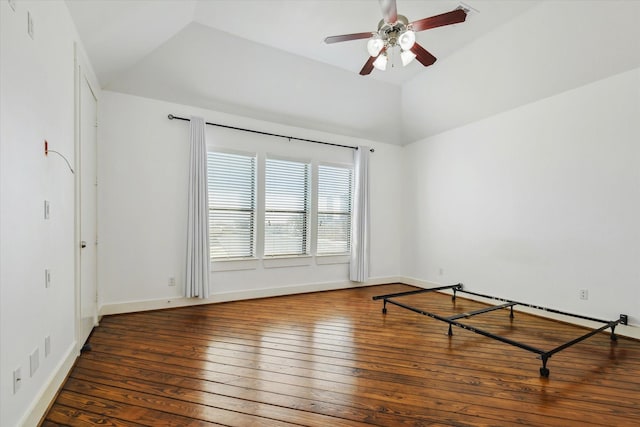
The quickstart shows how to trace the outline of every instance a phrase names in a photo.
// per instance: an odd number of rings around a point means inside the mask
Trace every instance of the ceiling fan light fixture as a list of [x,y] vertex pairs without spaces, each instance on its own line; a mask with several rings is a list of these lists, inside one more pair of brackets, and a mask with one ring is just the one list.
[[416,39],[415,32],[409,29],[405,31],[399,36],[398,43],[403,51],[407,51],[412,48],[415,43]]
[[364,32],[326,37],[324,41],[328,44],[346,41],[367,39],[367,49],[369,56],[359,73],[363,76],[369,75],[374,69],[385,70],[390,60],[393,68],[397,62],[398,51],[396,47],[400,50],[401,63],[406,66],[415,59],[426,68],[434,63],[438,59],[416,42],[416,32],[460,23],[465,21],[470,8],[464,4],[454,10],[414,21],[410,21],[406,16],[398,14],[396,8],[396,0],[380,0],[383,17],[379,22],[376,32]]
[[409,50],[403,50],[400,55],[402,63],[403,66],[407,66],[410,63],[416,58],[416,54]]
[[387,64],[388,60],[386,53],[382,53],[384,54],[379,55],[373,63],[373,66],[377,69],[383,71],[387,70],[386,69]]
[[384,46],[384,41],[378,37],[377,36],[370,39],[367,44],[367,48],[369,55],[373,57],[377,57]]

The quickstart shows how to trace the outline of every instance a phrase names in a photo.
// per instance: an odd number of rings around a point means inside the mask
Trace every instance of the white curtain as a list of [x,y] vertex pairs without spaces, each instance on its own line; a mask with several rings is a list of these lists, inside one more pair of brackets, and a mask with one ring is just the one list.
[[210,260],[208,216],[207,160],[207,152],[205,132],[205,123],[203,119],[198,117],[190,117],[190,154],[188,208],[187,253],[186,279],[185,286],[185,297],[192,297],[207,298],[209,294]]
[[369,147],[363,146],[359,146],[355,153],[355,162],[354,173],[355,183],[353,204],[351,244],[350,273],[350,280],[357,282],[365,282],[369,276],[369,178],[368,167],[369,169],[369,155],[370,151]]

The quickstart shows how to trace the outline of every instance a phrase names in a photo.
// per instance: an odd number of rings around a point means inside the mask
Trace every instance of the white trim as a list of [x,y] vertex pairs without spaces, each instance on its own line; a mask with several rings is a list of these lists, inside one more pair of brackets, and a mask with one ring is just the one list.
[[360,283],[352,282],[347,280],[334,282],[316,283],[301,285],[285,286],[277,288],[266,288],[241,291],[217,293],[210,295],[207,299],[191,298],[171,298],[152,300],[147,300],[108,304],[102,306],[100,312],[101,316],[161,309],[225,302],[271,297],[323,291],[353,288],[367,286],[401,282],[401,277],[380,277],[371,279],[364,283]]
[[319,175],[318,162],[314,160],[311,163],[310,179],[311,177],[310,190],[309,217],[308,227],[309,247],[309,254],[312,256],[316,256],[317,252],[318,228],[318,177]]
[[76,350],[76,342],[74,341],[69,347],[65,356],[51,374],[27,411],[18,425],[26,427],[38,425],[42,418],[46,413],[50,406],[74,365],[79,354]]
[[[601,323],[591,321],[535,309],[530,307],[520,306],[516,306],[514,309],[515,312],[521,312],[531,314],[540,317],[555,320],[574,325],[593,329],[603,326]],[[618,325],[615,329],[616,335],[624,336],[629,338],[640,339],[640,327],[632,325]],[[407,277],[403,277],[401,281],[406,284],[424,288],[443,286],[443,284]],[[465,294],[460,296],[471,300],[492,305],[496,305],[496,301],[472,295]],[[440,291],[441,293],[452,294],[452,291]]]
[[248,151],[238,150],[231,148],[216,146],[214,142],[210,142],[208,138],[207,143],[207,152],[213,152],[227,154],[238,155],[242,156],[253,157],[257,159],[257,151]]
[[211,261],[211,272],[228,271],[253,270],[258,269],[260,262],[260,260],[256,258],[249,258],[243,259],[240,258],[236,259],[215,259]]
[[270,160],[283,161],[307,164],[311,166],[314,160],[310,158],[306,157],[298,157],[286,155],[282,155],[270,152],[265,152],[265,160]]
[[353,159],[350,163],[344,162],[319,161],[316,161],[317,166],[325,166],[338,168],[342,168],[349,169],[353,172],[354,170],[354,166]]
[[308,266],[312,264],[312,255],[300,255],[298,256],[265,256],[263,259],[263,267],[266,268],[295,267],[300,266]]
[[325,255],[315,255],[316,264],[319,265],[345,264],[348,264],[350,261],[350,255],[346,254],[336,254],[334,255],[329,254]]
[[83,45],[79,42],[75,41],[74,44],[74,58],[78,63],[84,67],[84,75],[90,85],[95,97],[99,100],[101,96],[101,87],[89,60]]
[[[74,289],[75,309],[74,332],[78,354],[84,342],[84,337],[80,337],[82,333],[81,326],[82,322],[81,303],[81,256],[80,251],[81,229],[81,177],[82,173],[81,164],[81,117],[80,102],[82,82],[86,81],[96,102],[96,122],[98,119],[98,115],[100,87],[81,44],[74,42],[74,159],[74,167],[75,171],[74,180]],[[94,317],[94,326],[98,325],[98,312],[100,303],[98,299],[99,290],[97,274],[98,263],[96,250],[96,299]],[[96,217],[98,211],[96,194]],[[98,227],[97,216],[96,218],[96,232]],[[96,130],[96,143],[99,137]],[[97,159],[96,161],[96,178],[97,176]],[[96,145],[96,160],[98,154]]]

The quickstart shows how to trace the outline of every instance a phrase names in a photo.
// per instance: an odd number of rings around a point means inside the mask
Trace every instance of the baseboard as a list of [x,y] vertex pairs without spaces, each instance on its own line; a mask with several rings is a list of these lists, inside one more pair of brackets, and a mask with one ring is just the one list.
[[423,288],[430,288],[434,287],[443,286],[443,284],[435,282],[427,281],[422,280],[410,277],[402,276],[400,279],[402,283],[406,283],[405,284]]
[[[116,303],[103,305],[100,310],[100,316],[125,313],[216,303],[296,294],[350,288],[391,283],[402,283],[423,288],[428,288],[442,286],[443,284],[405,276],[373,277],[365,283],[346,281],[329,282],[270,288],[212,294],[209,298],[204,299],[194,298],[173,298]],[[542,317],[590,328],[603,326],[601,324],[548,312],[527,307],[519,306],[516,311],[524,312]],[[615,334],[635,339],[640,339],[640,327],[631,325],[617,325]],[[496,301],[465,294],[465,298],[493,305]]]
[[56,367],[45,384],[41,391],[36,397],[24,416],[22,420],[18,425],[25,427],[30,427],[37,426],[47,411],[72,368],[78,356],[76,349],[76,344],[75,342],[69,347],[65,356]]
[[[602,323],[594,322],[569,316],[562,315],[524,306],[516,306],[513,311],[526,313],[575,325],[594,329],[603,326]],[[634,339],[640,339],[640,327],[632,325],[625,325],[619,324],[615,329],[616,335],[622,336]],[[442,286],[447,284],[442,284],[409,277],[402,277],[398,280],[406,284],[423,288],[428,288]],[[491,305],[495,305],[497,301],[463,293],[462,297]],[[452,294],[452,291],[440,291],[447,294]],[[610,320],[618,320],[617,319],[608,319]]]
[[196,298],[183,298],[185,297],[136,301],[108,304],[103,305],[100,309],[99,316],[154,310],[234,301],[271,297],[314,292],[334,290],[367,286],[399,282],[403,281],[399,276],[372,278],[363,283],[347,281],[326,282],[271,288],[254,289],[250,290],[219,293],[213,294],[204,299]]

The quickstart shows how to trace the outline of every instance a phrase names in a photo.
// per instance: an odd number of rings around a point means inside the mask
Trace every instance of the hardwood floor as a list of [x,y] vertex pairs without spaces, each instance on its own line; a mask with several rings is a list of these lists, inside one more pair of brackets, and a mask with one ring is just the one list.
[[[557,354],[549,360],[550,378],[539,377],[540,360],[531,353],[455,327],[450,338],[445,323],[390,305],[386,315],[381,314],[382,302],[370,299],[376,295],[413,289],[403,284],[379,286],[104,317],[90,339],[92,350],[82,354],[41,425],[46,426],[72,425],[145,426],[386,426],[477,426],[494,425],[583,426],[640,426],[640,342],[623,338],[611,343],[608,333],[602,333]],[[467,321],[473,324],[547,350],[584,333],[583,329],[517,312],[511,322],[507,310],[498,310]],[[431,294],[406,297],[409,304],[445,315],[479,309],[483,305],[458,297],[454,307],[449,295]]]

